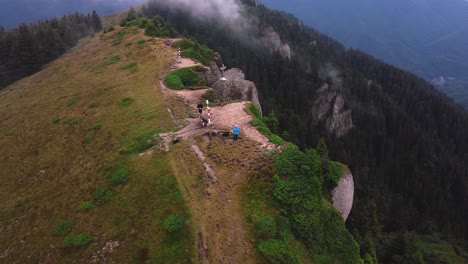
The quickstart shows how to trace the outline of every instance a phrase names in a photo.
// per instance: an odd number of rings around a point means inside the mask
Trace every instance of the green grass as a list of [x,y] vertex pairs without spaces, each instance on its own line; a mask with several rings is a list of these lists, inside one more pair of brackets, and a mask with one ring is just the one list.
[[282,145],[284,142],[282,138],[276,135],[272,135],[268,137],[269,141],[273,143],[274,144],[278,145]]
[[180,90],[186,87],[194,87],[201,86],[205,85],[205,84],[195,71],[195,67],[191,67],[187,68],[184,68],[176,70],[167,75],[164,80],[164,84],[169,88],[175,90]]
[[131,62],[133,63],[130,63],[126,65],[121,68],[123,70],[128,70],[133,68],[137,66],[137,63],[135,62]]
[[136,43],[139,45],[142,45],[146,43],[146,40],[142,39],[140,41],[139,39]]
[[103,126],[99,123],[97,123],[93,125],[88,129],[90,130],[99,131],[102,127]]
[[94,136],[93,134],[89,133],[83,138],[83,143],[88,143],[93,140]]
[[116,63],[120,61],[121,57],[118,55],[111,57],[105,64],[107,65],[111,65]]
[[123,98],[119,104],[119,106],[124,107],[126,107],[133,103],[135,101],[131,98],[124,98],[124,100]]
[[66,106],[69,106],[67,107],[72,106],[74,105],[79,101],[81,100],[81,97],[76,96],[71,98],[67,101]]
[[102,205],[110,201],[112,196],[112,192],[106,188],[99,188],[94,192],[93,197],[94,200],[97,205]]
[[118,39],[116,40],[112,43],[112,46],[117,46],[121,44],[122,42],[122,40]]
[[91,242],[92,240],[92,235],[89,233],[84,233],[76,234],[72,233],[70,234],[64,238],[63,243],[64,246],[71,246],[78,247],[83,246]]
[[114,172],[110,174],[107,175],[106,178],[109,183],[113,185],[119,185],[128,182],[129,178],[129,173],[127,170],[123,169],[119,169]]
[[57,236],[61,236],[66,235],[72,231],[73,227],[73,225],[71,221],[67,220],[63,220],[56,225],[53,231],[53,235]]
[[8,130],[4,133],[6,136],[16,136],[18,133],[18,129],[14,128],[12,128]]
[[182,51],[182,56],[190,58],[201,63],[205,65],[208,65],[210,61],[214,60],[214,52],[210,49],[209,48],[194,41],[187,39],[183,39],[174,43],[171,47],[177,48],[181,47]]
[[53,124],[57,124],[60,123],[60,118],[54,118],[52,122]]
[[[122,245],[115,248],[110,257],[117,263],[133,263],[133,259],[143,259],[150,263],[189,263],[194,257],[194,236],[190,225],[186,225],[180,232],[167,233],[160,224],[168,214],[175,213],[190,218],[167,156],[162,154],[156,148],[153,154],[140,157],[133,154],[155,143],[149,142],[156,133],[174,130],[175,126],[165,108],[167,102],[175,106],[175,114],[182,116],[183,102],[171,99],[166,102],[160,92],[154,90],[154,77],[165,73],[173,59],[173,49],[160,44],[160,53],[156,61],[150,45],[133,45],[121,50],[124,45],[112,47],[116,35],[112,33],[97,37],[84,39],[65,55],[47,65],[36,74],[17,82],[7,89],[0,91],[0,113],[16,113],[7,119],[0,119],[0,156],[12,158],[0,160],[0,177],[4,184],[0,184],[0,244],[12,249],[2,261],[6,263],[43,263],[46,254],[44,250],[55,244],[54,259],[66,264],[89,259],[110,240],[119,241]],[[105,170],[121,162],[125,164],[123,168],[131,172],[128,182],[124,185],[112,185],[105,177],[112,172]],[[73,223],[73,235],[67,239],[68,245],[60,248],[66,235],[53,236],[54,227],[64,218]],[[134,35],[129,33],[122,37],[122,43],[135,43],[145,37],[141,31]],[[137,63],[138,72],[127,74],[115,70],[130,62]],[[105,67],[105,63],[118,54],[128,53],[114,64],[119,67]],[[83,99],[71,107],[64,106],[70,97],[78,93]],[[94,134],[92,145],[83,145],[83,138],[87,133]],[[16,184],[25,175],[36,175],[38,180],[30,180]],[[91,65],[101,65],[99,76]],[[22,205],[16,202],[19,196],[27,202]],[[123,98],[132,98],[123,103],[125,107],[119,106]],[[89,240],[82,232],[92,234],[93,239]],[[22,233],[26,239],[24,244],[18,238]],[[22,135],[21,140],[6,135]],[[25,152],[29,162],[24,162]],[[16,93],[8,93],[11,87]],[[97,124],[103,127],[98,131]]]
[[68,125],[77,125],[81,123],[82,121],[82,119],[76,118],[67,118],[63,120],[63,124]]
[[78,210],[81,212],[85,212],[91,209],[93,204],[92,201],[84,201],[78,206]]

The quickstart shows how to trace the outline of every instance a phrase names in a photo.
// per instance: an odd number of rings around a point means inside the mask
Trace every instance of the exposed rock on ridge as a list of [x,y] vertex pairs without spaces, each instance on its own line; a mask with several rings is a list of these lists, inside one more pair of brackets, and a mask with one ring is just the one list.
[[354,182],[353,177],[349,169],[346,169],[345,174],[341,178],[338,183],[337,187],[332,191],[332,203],[334,207],[338,210],[345,221],[346,221],[351,211],[353,203],[354,191]]
[[224,77],[228,80],[224,81],[220,80],[222,76],[223,77],[216,63],[211,63],[209,68],[207,68],[205,72],[201,74],[207,83],[213,89],[215,100],[215,102],[222,102],[238,100],[246,101],[250,101],[261,110],[261,106],[259,101],[257,89],[255,85],[252,81],[245,80],[245,75],[240,69],[234,68],[228,70],[224,73]]
[[328,131],[333,134],[338,138],[345,136],[353,127],[352,117],[351,110],[346,110],[345,106],[345,102],[343,96],[339,95],[334,89],[327,84],[326,84],[317,91],[317,98],[313,104],[312,111],[313,119],[317,122],[325,120],[325,124]]

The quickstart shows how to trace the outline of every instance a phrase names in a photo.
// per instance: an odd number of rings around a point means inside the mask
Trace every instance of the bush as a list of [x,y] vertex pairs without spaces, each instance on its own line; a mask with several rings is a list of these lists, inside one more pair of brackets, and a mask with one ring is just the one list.
[[82,142],[83,140],[83,143],[89,143],[94,137],[94,135],[89,133],[83,138]]
[[269,141],[277,145],[282,145],[284,141],[283,140],[282,138],[276,135],[272,135],[269,137]]
[[273,239],[269,239],[271,240],[261,241],[259,244],[258,249],[260,253],[268,259],[271,263],[276,264],[284,264],[301,263],[288,249],[284,242],[279,240]]
[[259,118],[255,117],[252,121],[252,126],[257,127],[263,125],[263,121]]
[[102,205],[106,203],[111,200],[112,193],[111,191],[105,188],[97,188],[93,196],[94,199],[97,205]]
[[137,64],[136,62],[132,62],[132,63],[126,65],[121,68],[123,70],[127,70],[135,67]]
[[147,40],[142,39],[140,40],[138,40],[137,43],[138,45],[142,45],[147,42],[145,41]]
[[277,134],[281,131],[279,131],[279,122],[274,112],[271,112],[271,113],[263,118],[264,123],[265,123],[270,130]]
[[89,211],[87,210],[91,209],[92,205],[92,201],[84,201],[79,205],[78,210],[82,212]]
[[215,55],[214,51],[205,46],[188,39],[183,39],[173,44],[172,47],[176,48],[180,48],[179,47],[183,50],[181,55],[185,57],[187,57],[197,61],[205,65],[206,65],[211,61],[214,59],[214,55]]
[[260,216],[258,221],[256,225],[256,231],[258,236],[263,239],[268,239],[274,237],[276,234],[276,224],[274,218],[267,216]]
[[208,100],[210,102],[214,102],[215,100],[215,94],[213,90],[211,89],[210,89],[205,92],[205,93],[202,97],[204,98],[202,99]]
[[184,85],[182,81],[179,76],[168,74],[164,80],[164,84],[169,88],[175,90],[182,90],[184,87]]
[[90,233],[86,233],[74,234],[72,233],[68,235],[68,236],[64,238],[63,243],[64,246],[73,246],[77,247],[85,245],[91,242],[92,241],[92,237]]
[[102,126],[100,123],[97,123],[93,125],[88,129],[91,130],[97,131],[99,130],[103,127]]
[[115,172],[106,176],[107,179],[111,184],[116,185],[122,184],[126,183],[129,179],[129,172],[123,169],[120,169]]
[[67,102],[66,106],[68,106],[68,107],[73,105],[77,103],[81,98],[82,97],[74,97],[70,98]]
[[57,224],[53,232],[53,235],[58,236],[62,236],[67,234],[71,232],[73,227],[73,225],[71,221],[67,220],[63,220]]
[[129,98],[125,98],[118,104],[122,107],[126,107],[132,103],[133,101],[133,99]]
[[178,90],[182,89],[185,87],[192,87],[204,85],[204,84],[201,79],[196,72],[194,67],[189,67],[191,68],[183,68],[172,72],[166,76],[164,80],[164,84],[169,88],[171,89]]
[[118,62],[119,60],[120,62],[121,57],[118,55],[112,57],[109,59],[110,60],[106,62],[106,65],[110,65]]
[[267,136],[272,134],[271,133],[271,132],[268,127],[266,127],[263,123],[262,125],[257,128],[257,130],[262,134]]
[[186,221],[182,216],[175,214],[171,214],[164,219],[162,224],[164,229],[168,232],[175,232],[181,230],[184,226]]
[[54,124],[58,124],[60,121],[60,119],[58,118],[54,118],[52,123]]
[[262,119],[262,115],[261,112],[258,107],[252,104],[249,107],[250,113],[251,111],[253,115],[254,113],[254,116],[260,119]]

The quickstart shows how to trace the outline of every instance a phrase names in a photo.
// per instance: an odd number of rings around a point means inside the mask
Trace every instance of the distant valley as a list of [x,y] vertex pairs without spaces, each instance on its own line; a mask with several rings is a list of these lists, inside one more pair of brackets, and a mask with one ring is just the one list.
[[307,24],[333,37],[349,47],[360,49],[387,62],[419,75],[429,81],[438,80],[441,76],[447,81],[443,83],[437,82],[432,82],[438,89],[466,108],[468,107],[468,2],[463,0],[438,1],[434,0],[393,1],[389,2],[383,1],[360,0],[356,1],[320,0],[311,1],[293,0],[288,2],[277,0],[264,0],[263,3],[269,7],[286,11],[295,14]]

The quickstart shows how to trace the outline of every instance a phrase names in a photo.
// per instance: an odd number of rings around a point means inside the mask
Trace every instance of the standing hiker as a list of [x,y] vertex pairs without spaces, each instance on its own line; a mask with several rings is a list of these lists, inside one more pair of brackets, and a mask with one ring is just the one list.
[[198,103],[197,108],[198,108],[199,116],[200,117],[202,117],[203,105],[200,103]]
[[240,129],[236,124],[233,129],[234,140],[237,140],[238,139],[239,131],[240,133]]

